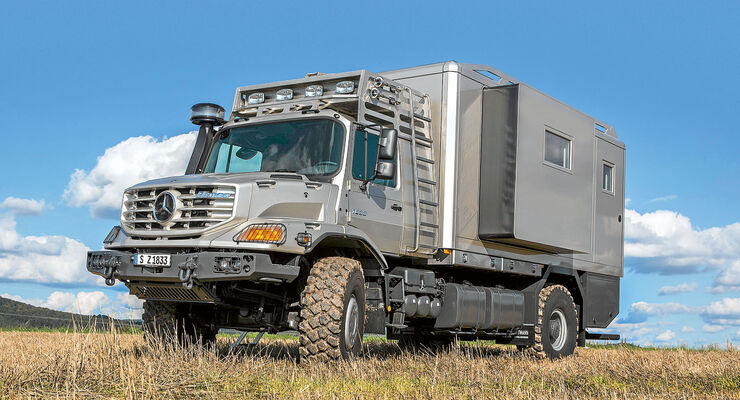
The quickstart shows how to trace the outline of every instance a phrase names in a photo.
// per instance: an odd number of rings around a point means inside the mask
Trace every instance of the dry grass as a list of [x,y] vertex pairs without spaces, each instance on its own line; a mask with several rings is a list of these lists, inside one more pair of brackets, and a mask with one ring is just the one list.
[[296,363],[297,341],[287,339],[267,339],[255,348],[231,352],[228,345],[232,338],[221,337],[216,348],[205,350],[195,348],[173,348],[163,345],[148,347],[140,335],[104,333],[0,332],[0,398],[199,398],[204,399],[255,398],[542,398],[596,399],[601,398],[740,398],[740,351],[727,351],[604,349],[578,349],[574,357],[556,362],[535,360],[519,354],[511,347],[469,344],[438,355],[413,354],[401,351],[395,344],[376,340],[367,342],[367,356],[351,362],[317,363]]

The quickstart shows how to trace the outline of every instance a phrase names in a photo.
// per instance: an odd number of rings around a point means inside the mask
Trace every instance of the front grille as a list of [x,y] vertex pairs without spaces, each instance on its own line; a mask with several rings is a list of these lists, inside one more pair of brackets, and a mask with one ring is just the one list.
[[142,299],[171,300],[191,302],[214,302],[214,296],[203,287],[195,285],[190,289],[185,288],[179,283],[174,284],[154,283],[129,283],[128,286],[132,294]]
[[[122,219],[123,226],[131,236],[160,236],[195,235],[215,226],[230,220],[233,216],[236,193],[236,188],[232,186],[201,185],[197,186],[185,186],[138,188],[126,191],[123,198]],[[158,196],[168,190],[175,199],[174,211],[171,218],[164,220],[156,220],[155,215],[155,202]]]

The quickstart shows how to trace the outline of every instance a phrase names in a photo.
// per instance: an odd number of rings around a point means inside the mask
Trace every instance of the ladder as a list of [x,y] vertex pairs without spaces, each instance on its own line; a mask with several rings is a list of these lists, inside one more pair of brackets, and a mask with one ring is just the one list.
[[[357,111],[358,121],[369,124],[392,126],[399,130],[399,138],[407,140],[411,143],[411,165],[413,177],[414,225],[413,241],[402,251],[408,255],[429,257],[438,251],[439,223],[438,187],[431,115],[431,101],[429,96],[399,83],[384,79],[379,76],[366,76],[366,95],[360,100]],[[409,224],[405,220],[404,225]]]
[[[415,236],[414,245],[406,249],[407,253],[412,254],[416,253],[429,255],[437,252],[437,242],[439,234],[439,225],[438,221],[439,207],[437,200],[437,186],[433,139],[431,135],[431,118],[416,113],[414,100],[415,94],[407,86],[409,112],[408,113],[411,141],[412,165],[414,184],[415,216]],[[417,120],[424,121],[421,125],[427,127],[426,132],[417,133]],[[430,108],[430,97],[424,93],[421,103]]]

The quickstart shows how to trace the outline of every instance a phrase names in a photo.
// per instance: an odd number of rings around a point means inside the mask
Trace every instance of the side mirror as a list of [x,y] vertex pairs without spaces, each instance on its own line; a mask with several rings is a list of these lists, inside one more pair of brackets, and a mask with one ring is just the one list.
[[382,128],[379,141],[378,160],[394,160],[396,155],[398,133],[396,129]]
[[374,179],[380,179],[389,180],[394,178],[395,174],[395,164],[391,161],[383,161],[381,160],[377,163],[375,172]]

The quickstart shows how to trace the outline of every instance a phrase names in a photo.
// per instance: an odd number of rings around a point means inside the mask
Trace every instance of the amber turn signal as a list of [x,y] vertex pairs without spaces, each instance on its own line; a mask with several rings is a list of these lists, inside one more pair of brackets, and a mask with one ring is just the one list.
[[234,241],[239,242],[263,243],[272,244],[282,244],[285,240],[285,233],[286,229],[284,225],[280,224],[255,224],[249,226],[234,237]]

